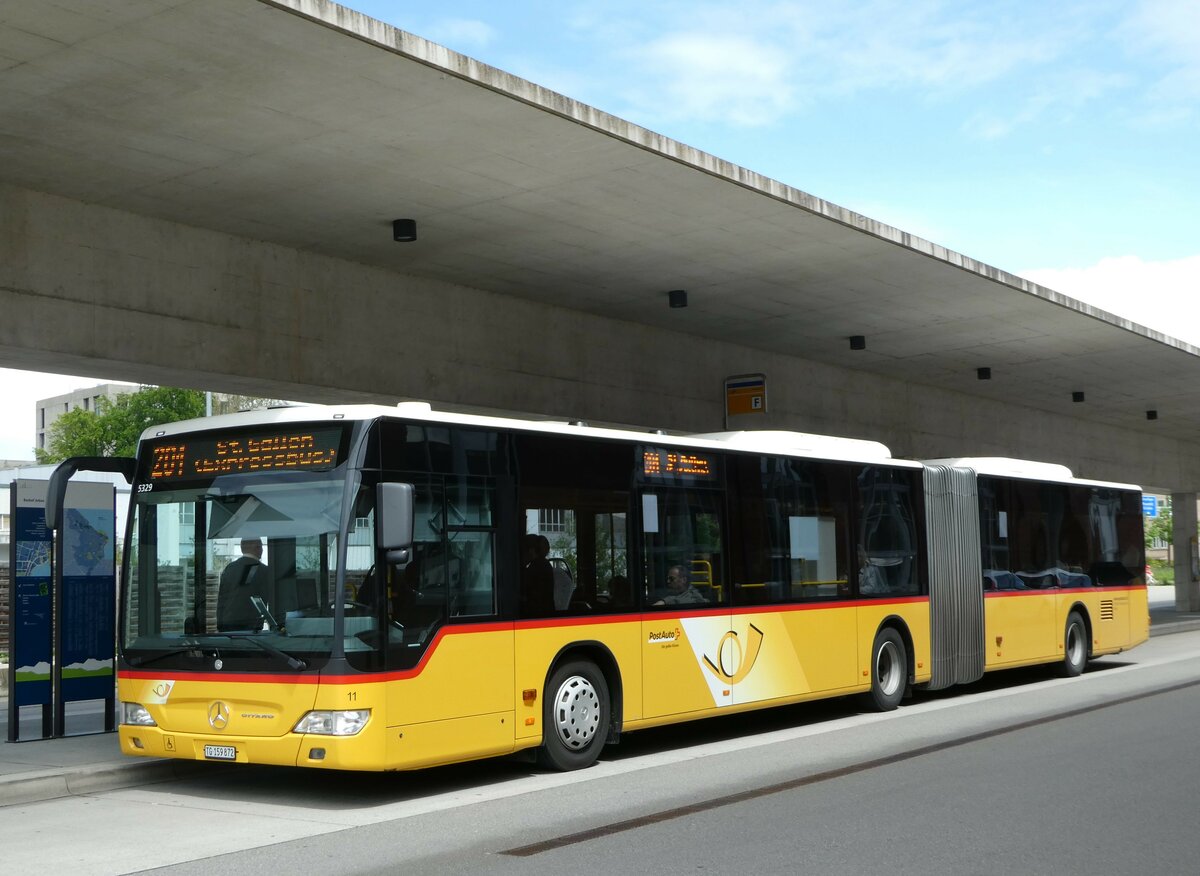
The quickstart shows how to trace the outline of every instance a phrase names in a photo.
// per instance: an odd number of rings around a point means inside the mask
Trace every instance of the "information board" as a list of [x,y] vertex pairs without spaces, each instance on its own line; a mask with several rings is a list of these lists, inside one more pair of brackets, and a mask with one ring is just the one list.
[[12,483],[11,578],[10,661],[13,672],[9,706],[50,705],[53,644],[52,535],[45,525],[45,506],[47,486],[46,481],[18,480]]
[[12,577],[10,600],[10,694],[8,716],[8,741],[20,740],[20,706],[43,706],[43,737],[64,735],[64,702],[99,699],[105,701],[106,726],[112,730],[115,701],[115,489],[111,483],[79,481],[67,485],[58,540],[46,524],[47,481],[18,479],[10,484],[12,527],[10,554]]
[[112,697],[114,688],[115,612],[115,490],[110,483],[74,481],[68,486],[60,530],[62,567],[62,610],[59,625],[59,656],[62,669],[62,698],[64,702]]

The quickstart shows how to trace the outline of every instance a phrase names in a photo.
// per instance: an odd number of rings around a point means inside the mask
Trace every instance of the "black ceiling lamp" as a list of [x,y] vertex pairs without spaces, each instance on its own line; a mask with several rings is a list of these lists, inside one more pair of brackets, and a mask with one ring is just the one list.
[[1085,395],[1084,391],[1072,391],[1072,401],[1075,403],[1083,403],[1085,400]]
[[849,336],[849,345],[851,350],[862,350],[866,349],[866,338],[862,335]]
[[1146,420],[1158,420],[1158,410],[1146,410]]
[[684,308],[688,306],[687,294],[686,290],[677,289],[668,291],[669,306],[672,308]]
[[992,376],[991,369],[990,367],[979,367],[977,370],[977,380],[990,380]]
[[412,219],[397,219],[392,222],[393,232],[393,240],[397,242],[413,242],[417,240],[416,220]]

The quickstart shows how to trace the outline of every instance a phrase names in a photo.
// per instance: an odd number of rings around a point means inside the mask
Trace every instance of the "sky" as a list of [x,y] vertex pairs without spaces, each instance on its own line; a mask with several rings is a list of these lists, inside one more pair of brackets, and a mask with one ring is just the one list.
[[[862,0],[840,3],[818,0],[639,2],[413,2],[409,0],[347,0],[358,11],[818,197],[1200,346],[1200,4],[1193,0],[1008,0]],[[35,400],[103,380],[45,377],[0,373],[0,458],[30,457]]]

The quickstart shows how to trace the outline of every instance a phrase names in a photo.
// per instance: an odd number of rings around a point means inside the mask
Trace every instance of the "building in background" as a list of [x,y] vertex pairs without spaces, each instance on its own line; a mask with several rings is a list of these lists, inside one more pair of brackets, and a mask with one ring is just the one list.
[[136,391],[137,387],[126,384],[107,383],[75,390],[69,393],[36,401],[36,449],[45,450],[47,446],[49,430],[57,418],[70,410],[81,409],[94,412],[101,397],[113,400],[120,394],[126,394]]

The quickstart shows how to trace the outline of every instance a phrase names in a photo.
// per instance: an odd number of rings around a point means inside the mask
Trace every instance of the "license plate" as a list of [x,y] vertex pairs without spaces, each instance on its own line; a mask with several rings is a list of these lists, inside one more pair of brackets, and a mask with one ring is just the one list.
[[204,756],[209,759],[226,760],[236,760],[237,755],[235,746],[208,745],[204,745]]

